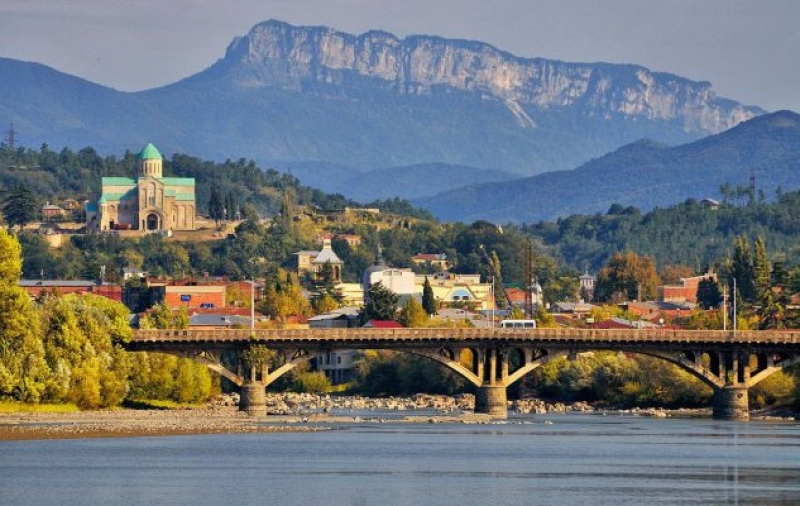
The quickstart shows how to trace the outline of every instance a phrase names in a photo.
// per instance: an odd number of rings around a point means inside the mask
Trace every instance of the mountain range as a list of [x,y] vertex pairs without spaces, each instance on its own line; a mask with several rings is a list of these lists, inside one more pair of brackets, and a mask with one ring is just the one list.
[[644,211],[673,204],[689,198],[704,199],[722,199],[721,189],[726,183],[734,194],[737,189],[749,189],[752,180],[758,197],[771,198],[779,189],[796,190],[800,185],[800,115],[790,111],[779,111],[749,120],[729,130],[694,142],[672,147],[649,140],[641,140],[622,147],[606,155],[590,161],[573,170],[548,173],[510,181],[472,185],[414,201],[419,206],[432,212],[441,219],[466,221],[484,219],[500,222],[533,222],[553,219],[573,214],[590,214],[606,212],[613,203],[637,207]]
[[710,84],[627,64],[577,63],[515,56],[485,43],[420,35],[403,38],[375,30],[357,36],[325,27],[293,26],[273,19],[254,26],[247,34],[233,40],[222,58],[205,70],[166,86],[135,93],[119,92],[38,64],[0,58],[0,121],[13,124],[25,146],[92,146],[106,155],[136,149],[152,141],[165,153],[180,152],[217,160],[247,158],[267,167],[291,171],[306,184],[349,193],[366,201],[389,194],[393,187],[403,196],[418,197],[468,184],[569,169],[643,137],[674,146],[716,134],[765,112],[715,95]]

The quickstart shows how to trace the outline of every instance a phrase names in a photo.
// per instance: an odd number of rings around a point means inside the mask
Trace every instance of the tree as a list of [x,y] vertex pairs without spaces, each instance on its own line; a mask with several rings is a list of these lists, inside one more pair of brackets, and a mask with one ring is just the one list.
[[239,214],[237,201],[233,191],[229,191],[225,198],[224,206],[225,212],[224,211],[225,218],[229,221],[236,219],[238,213]]
[[491,261],[492,271],[494,274],[494,293],[495,303],[497,307],[503,308],[507,307],[509,303],[506,297],[506,293],[503,284],[503,280],[500,261],[495,251],[492,252]]
[[[735,296],[739,296],[746,302],[751,303],[755,302],[756,298],[755,272],[754,268],[750,243],[745,237],[740,236],[735,239],[733,259],[731,259],[730,278],[729,282],[730,288],[730,292]],[[736,291],[739,293],[734,293],[733,287],[734,279],[736,283]]]
[[[343,302],[344,298],[341,290],[338,286],[333,266],[327,260],[316,274],[312,282],[312,291],[311,302],[318,314],[324,313],[336,308]],[[324,310],[320,307],[325,299]],[[332,302],[334,307],[330,307]]]
[[366,294],[366,302],[360,314],[360,320],[365,323],[371,320],[393,320],[395,317],[397,304],[399,297],[392,291],[388,288],[384,287],[380,281],[371,285]]
[[436,314],[437,307],[432,287],[429,281],[427,275],[424,280],[422,296],[422,306],[426,314],[430,316]]
[[691,267],[685,265],[681,265],[669,264],[671,265],[666,265],[661,269],[660,276],[661,284],[670,285],[679,283],[681,279],[691,277],[695,274]]
[[66,399],[85,409],[118,406],[128,393],[128,379],[130,375],[130,357],[120,345],[130,337],[132,331],[128,323],[129,311],[121,304],[100,296],[71,294],[61,297],[52,297],[45,301],[42,309],[44,326],[46,358],[66,391]]
[[149,313],[142,317],[140,321],[140,327],[143,329],[184,329],[189,327],[189,318],[187,308],[181,307],[177,312],[173,312],[165,303],[154,304]]
[[424,327],[428,320],[428,316],[420,303],[413,296],[408,298],[400,312],[399,321],[406,327]]
[[699,281],[696,297],[698,305],[705,310],[717,308],[722,302],[722,294],[718,283],[714,277],[707,277]]
[[38,402],[50,392],[53,386],[50,368],[44,358],[44,349],[39,334],[39,318],[27,293],[18,284],[21,272],[21,248],[17,239],[0,229],[0,397],[8,397],[27,402]]
[[[286,274],[286,282],[280,282],[278,279],[267,288],[263,301],[258,309],[264,314],[278,319],[283,320],[291,316],[302,315],[307,316],[312,314],[310,303],[303,294],[302,290],[296,276],[290,274]],[[279,271],[278,278],[285,272]]]
[[642,299],[647,300],[654,298],[656,294],[656,288],[658,281],[654,262],[651,258],[640,256],[633,252],[616,253],[599,272],[595,289],[595,299],[601,302]]
[[211,187],[208,209],[209,217],[215,221],[217,226],[223,218],[224,203],[217,187],[215,185]]
[[36,220],[40,214],[40,206],[38,200],[32,192],[25,188],[21,187],[7,192],[2,202],[2,213],[10,231],[17,225],[21,231],[27,224]]
[[771,275],[772,267],[767,254],[763,238],[758,237],[755,244],[753,262],[753,271],[756,296],[761,298],[766,297],[766,293],[772,291]]

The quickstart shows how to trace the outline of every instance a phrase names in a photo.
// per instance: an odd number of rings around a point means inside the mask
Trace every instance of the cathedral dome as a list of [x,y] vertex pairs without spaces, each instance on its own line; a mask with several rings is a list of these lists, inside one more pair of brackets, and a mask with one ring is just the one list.
[[162,156],[156,147],[152,143],[148,143],[140,152],[139,157],[142,160],[151,160],[153,159],[162,160]]

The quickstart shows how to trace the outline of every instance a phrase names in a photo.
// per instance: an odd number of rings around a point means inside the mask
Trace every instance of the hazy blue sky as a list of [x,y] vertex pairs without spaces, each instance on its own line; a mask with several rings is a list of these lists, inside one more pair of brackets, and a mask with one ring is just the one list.
[[485,41],[519,56],[542,57],[571,61],[636,63],[658,71],[672,72],[696,80],[710,80],[719,95],[772,110],[787,108],[800,112],[800,0],[319,0],[0,0],[0,56],[38,62],[126,92],[164,85],[201,70],[222,56],[228,43],[257,23],[272,18],[300,25],[324,25],[355,34],[379,28],[403,37],[414,33]]

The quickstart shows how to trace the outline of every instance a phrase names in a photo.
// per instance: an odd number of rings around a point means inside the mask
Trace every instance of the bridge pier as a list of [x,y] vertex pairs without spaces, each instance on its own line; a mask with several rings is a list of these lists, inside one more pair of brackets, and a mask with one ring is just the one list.
[[714,390],[713,403],[713,418],[720,420],[749,420],[749,404],[748,387],[740,385],[728,385]]
[[240,387],[240,393],[239,410],[243,411],[252,416],[264,416],[266,413],[266,394],[264,385],[257,383],[246,383]]
[[486,414],[499,419],[506,419],[508,415],[507,398],[507,390],[505,386],[489,385],[485,384],[479,387],[476,392],[474,413],[479,414]]

